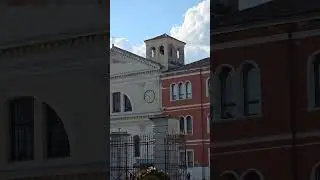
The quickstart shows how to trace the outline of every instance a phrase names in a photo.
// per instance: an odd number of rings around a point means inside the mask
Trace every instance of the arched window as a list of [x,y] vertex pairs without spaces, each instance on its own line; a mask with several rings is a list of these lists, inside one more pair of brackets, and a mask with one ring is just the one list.
[[187,99],[191,99],[192,97],[192,85],[190,81],[188,81],[185,83],[186,93],[186,97]]
[[192,133],[193,131],[193,126],[192,117],[191,116],[187,116],[186,119],[186,132],[188,133]]
[[179,124],[180,132],[185,133],[186,132],[185,129],[185,121],[184,117],[180,117],[179,122]]
[[123,106],[124,104],[124,111],[127,112],[131,112],[132,110],[132,105],[130,100],[127,95],[123,94],[124,102]]
[[181,58],[180,57],[180,49],[177,49],[176,54],[177,59]]
[[23,161],[32,160],[34,157],[34,97],[22,97],[12,100],[9,104],[9,124],[10,126],[9,131],[11,148],[10,155],[10,161]]
[[151,57],[154,58],[156,53],[156,49],[157,48],[153,47],[151,49]]
[[318,162],[312,169],[311,176],[311,180],[320,180],[320,162]]
[[234,117],[234,112],[236,104],[233,98],[233,87],[232,89],[233,83],[232,76],[230,68],[225,67],[222,70],[219,77],[220,83],[220,89],[221,101],[220,99],[221,107],[221,117],[222,119],[226,119]]
[[256,115],[260,113],[260,75],[259,68],[256,67],[251,64],[245,64],[243,67],[242,73],[243,95],[243,102],[244,108],[243,106],[244,114],[245,116]]
[[118,92],[114,92],[113,94],[112,92],[112,113],[129,112],[133,111],[132,110],[132,104],[129,98],[126,94]]
[[236,172],[227,172],[223,173],[220,177],[222,177],[219,179],[224,180],[238,180],[238,178],[236,174],[234,173]]
[[320,53],[315,53],[317,54],[312,55],[308,63],[309,68],[308,72],[309,92],[309,107],[312,108],[316,108],[320,107]]
[[121,93],[119,92],[115,92],[113,93],[112,94],[112,112],[115,113],[121,112]]
[[70,155],[70,148],[68,136],[66,132],[62,121],[55,111],[47,104],[43,102],[43,106],[45,109],[46,128],[47,136],[47,157],[50,158],[54,158],[69,157]]
[[160,55],[164,55],[164,46],[160,46],[159,49]]
[[186,94],[185,85],[183,83],[179,83],[178,85],[179,99],[185,99],[185,92]]
[[210,79],[209,77],[206,81],[206,96],[208,97],[210,93]]
[[171,94],[171,100],[177,100],[178,98],[179,91],[178,88],[179,90],[178,85],[174,84],[171,84],[170,92]]
[[255,170],[250,170],[244,173],[243,174],[241,180],[262,180],[263,178],[261,173],[257,173],[259,172]]
[[134,151],[135,157],[140,157],[140,139],[138,135],[136,135],[133,137],[134,145]]

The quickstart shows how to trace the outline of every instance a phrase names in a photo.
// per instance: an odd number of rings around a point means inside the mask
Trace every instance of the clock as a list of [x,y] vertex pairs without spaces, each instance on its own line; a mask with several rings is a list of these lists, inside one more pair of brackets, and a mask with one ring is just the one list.
[[147,90],[146,92],[145,90],[144,97],[145,102],[149,103],[153,103],[155,99],[155,92],[152,90]]

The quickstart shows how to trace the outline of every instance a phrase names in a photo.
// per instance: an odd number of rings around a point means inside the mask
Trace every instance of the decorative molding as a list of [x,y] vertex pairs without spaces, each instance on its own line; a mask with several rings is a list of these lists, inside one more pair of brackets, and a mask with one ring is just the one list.
[[132,53],[128,52],[117,47],[112,47],[110,50],[110,56],[115,55],[116,52],[118,52],[122,57],[127,58],[131,60],[135,60],[149,66],[150,67],[157,69],[160,69],[160,65],[157,64],[153,62],[152,61],[145,58],[141,57],[137,55],[133,55]]
[[156,117],[162,114],[162,112],[147,112],[143,113],[135,114],[134,113],[119,115],[111,115],[110,118],[111,121],[118,120],[128,120],[132,119],[130,120],[137,119],[143,119]]
[[239,31],[243,31],[256,28],[260,28],[265,27],[279,25],[291,23],[301,23],[307,21],[319,20],[320,18],[319,14],[318,16],[304,17],[296,17],[291,19],[285,18],[287,19],[281,19],[276,21],[278,22],[261,22],[261,21],[254,24],[248,25],[244,27],[240,24],[241,25],[236,25],[224,27],[216,28],[212,29],[211,32],[213,36],[226,33],[230,33]]
[[[288,40],[288,34],[286,33],[281,33],[283,34],[279,34],[261,37],[252,38],[241,40],[226,42],[224,43],[214,44],[212,47],[213,50],[219,50],[238,47],[248,46],[273,42]],[[308,37],[320,36],[320,29],[314,29],[316,30],[303,31],[297,32],[293,32],[292,34],[292,38],[297,40],[298,39],[302,39]]]
[[143,76],[147,74],[154,74],[159,73],[160,76],[161,71],[158,69],[154,70],[149,70],[143,71],[132,73],[130,72],[116,75],[110,76],[108,74],[104,77],[109,78],[113,80],[114,79],[120,79],[129,77],[138,76]]
[[[42,52],[46,50],[50,50],[64,46],[73,47],[80,44],[92,42],[96,41],[98,36],[102,37],[102,33],[90,33],[92,34],[81,35],[70,37],[59,38],[42,41],[30,41],[22,43],[19,43],[8,46],[0,46],[0,57],[13,56],[24,56],[31,53],[38,52]],[[103,35],[103,39],[105,35]]]

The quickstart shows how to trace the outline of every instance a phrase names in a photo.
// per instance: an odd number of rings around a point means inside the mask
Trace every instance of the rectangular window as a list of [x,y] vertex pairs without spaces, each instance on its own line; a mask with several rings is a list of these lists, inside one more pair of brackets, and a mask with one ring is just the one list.
[[33,100],[29,99],[21,99],[23,100],[18,100],[11,104],[10,111],[10,122],[11,128],[10,132],[11,140],[11,161],[19,161],[32,160],[34,156],[34,107]]
[[186,151],[187,159],[187,167],[194,167],[194,152],[189,150]]
[[120,92],[116,92],[112,94],[112,95],[113,104],[112,102],[113,107],[113,111],[111,112],[116,113],[121,111],[121,96]]
[[210,168],[210,146],[208,149],[208,164]]
[[179,156],[180,158],[180,165],[182,166],[186,166],[186,158],[185,153],[187,152],[181,151]]

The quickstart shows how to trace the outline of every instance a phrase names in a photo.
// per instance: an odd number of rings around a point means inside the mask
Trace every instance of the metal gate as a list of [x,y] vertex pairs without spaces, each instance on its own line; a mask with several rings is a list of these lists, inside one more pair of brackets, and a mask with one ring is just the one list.
[[111,133],[110,140],[110,180],[127,180],[131,179],[142,169],[150,166],[154,167],[158,170],[165,172],[170,178],[170,180],[182,180],[186,179],[187,169],[186,162],[180,154],[185,154],[186,148],[186,140],[184,135],[176,134],[169,134],[165,135],[160,139],[155,139],[153,134],[143,135],[137,135],[133,136],[125,132],[118,132],[114,133]]

